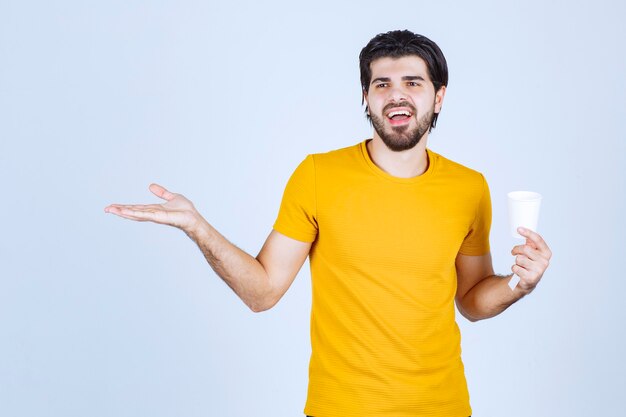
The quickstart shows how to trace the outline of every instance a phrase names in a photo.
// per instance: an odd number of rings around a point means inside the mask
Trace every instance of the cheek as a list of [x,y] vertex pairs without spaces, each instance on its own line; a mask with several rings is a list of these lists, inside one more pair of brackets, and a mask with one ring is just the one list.
[[370,99],[368,108],[369,108],[370,111],[374,113],[379,113],[382,109],[383,105],[382,107],[381,101],[376,99],[377,98],[372,98],[374,99]]

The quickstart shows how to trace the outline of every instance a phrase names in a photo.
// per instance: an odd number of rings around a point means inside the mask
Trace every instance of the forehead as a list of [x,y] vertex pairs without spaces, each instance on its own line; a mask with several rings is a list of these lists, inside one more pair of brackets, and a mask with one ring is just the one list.
[[398,58],[386,57],[376,59],[370,63],[371,75],[372,73],[371,80],[381,77],[390,78],[396,76],[400,77],[410,75],[422,76],[425,80],[429,80],[428,71],[425,61],[421,58],[415,55],[411,55]]

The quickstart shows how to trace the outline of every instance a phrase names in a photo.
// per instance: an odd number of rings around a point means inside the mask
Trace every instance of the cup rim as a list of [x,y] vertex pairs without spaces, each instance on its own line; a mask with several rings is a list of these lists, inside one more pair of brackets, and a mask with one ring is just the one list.
[[538,201],[542,200],[542,195],[539,193],[531,191],[512,191],[507,194],[507,198],[517,201]]

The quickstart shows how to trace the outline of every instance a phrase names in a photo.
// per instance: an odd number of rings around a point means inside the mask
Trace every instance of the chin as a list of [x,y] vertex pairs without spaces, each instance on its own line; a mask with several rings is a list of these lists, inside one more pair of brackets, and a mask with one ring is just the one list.
[[399,152],[412,149],[421,141],[422,135],[419,135],[418,131],[413,130],[412,132],[406,132],[401,135],[395,132],[385,132],[385,135],[379,135],[387,147],[392,151]]
[[412,149],[419,143],[421,138],[416,141],[412,140],[386,140],[381,138],[386,146],[392,151],[396,152],[400,152]]

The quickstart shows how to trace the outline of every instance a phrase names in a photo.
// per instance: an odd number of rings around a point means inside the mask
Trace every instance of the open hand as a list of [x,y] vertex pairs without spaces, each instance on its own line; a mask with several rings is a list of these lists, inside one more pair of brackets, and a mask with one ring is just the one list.
[[526,243],[522,245],[518,245],[513,247],[511,254],[515,256],[515,263],[511,269],[520,279],[518,286],[523,290],[530,293],[536,286],[542,277],[549,264],[552,253],[547,244],[539,234],[530,230],[520,227],[517,232],[526,238]]
[[179,194],[171,193],[163,187],[157,184],[150,184],[149,189],[152,193],[167,201],[163,204],[133,205],[112,204],[104,208],[105,212],[114,214],[121,217],[137,221],[150,221],[155,223],[164,224],[176,227],[188,232],[194,228],[199,222],[201,217],[190,200]]

